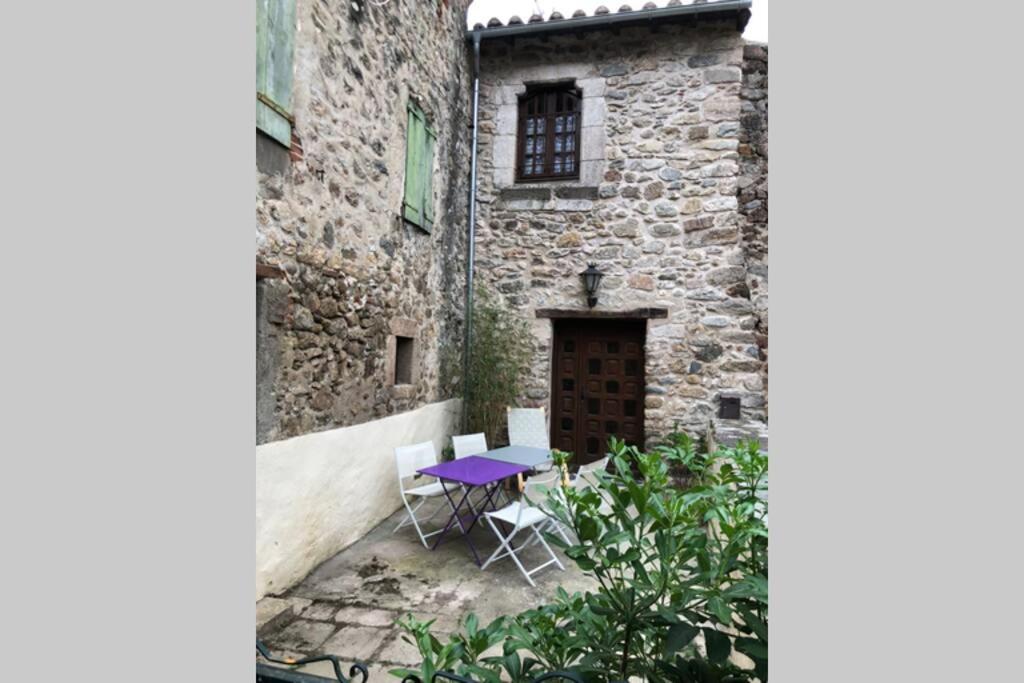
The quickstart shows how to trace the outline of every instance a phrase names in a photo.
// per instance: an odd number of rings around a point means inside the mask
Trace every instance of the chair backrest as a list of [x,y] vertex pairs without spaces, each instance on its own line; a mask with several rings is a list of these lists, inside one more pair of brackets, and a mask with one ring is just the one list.
[[395,454],[399,483],[402,488],[402,481],[406,478],[415,475],[417,470],[423,468],[431,466],[437,463],[436,451],[432,440],[420,443],[395,448]]
[[509,441],[511,445],[527,446],[547,449],[550,448],[550,440],[544,408],[529,409],[517,408],[508,408],[507,413]]
[[562,478],[562,474],[558,469],[554,469],[548,472],[528,478],[525,483],[523,489],[523,500],[528,504],[535,507],[541,507],[546,498],[546,491],[553,489],[561,484]]
[[452,441],[454,450],[455,458],[458,459],[473,455],[478,455],[487,451],[487,447],[486,438],[484,433],[476,433],[474,434],[453,436]]
[[606,456],[599,460],[580,466],[573,481],[573,485],[578,489],[593,487],[597,482],[596,473],[606,471],[610,456]]

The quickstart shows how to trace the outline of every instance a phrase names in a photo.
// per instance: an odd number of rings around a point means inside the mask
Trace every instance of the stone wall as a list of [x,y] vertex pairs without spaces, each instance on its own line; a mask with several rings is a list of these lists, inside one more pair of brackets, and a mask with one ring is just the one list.
[[[538,308],[586,309],[579,273],[592,260],[605,274],[597,310],[620,311],[642,307],[666,307],[668,318],[648,321],[646,352],[646,434],[649,445],[675,426],[701,432],[711,418],[717,420],[719,396],[740,397],[742,419],[721,421],[719,433],[766,438],[765,367],[759,344],[759,307],[752,298],[754,287],[748,255],[751,213],[740,213],[738,194],[742,180],[741,125],[745,105],[756,101],[744,96],[744,43],[734,24],[702,22],[696,26],[656,26],[507,42],[485,40],[482,65],[480,174],[481,188],[477,276],[533,321],[537,350],[522,404],[549,407],[552,321],[534,317]],[[513,181],[516,97],[531,83],[554,82],[572,78],[583,94],[580,180],[517,185]]]
[[739,188],[740,213],[746,218],[743,230],[747,270],[747,281],[757,320],[755,331],[764,362],[763,373],[765,388],[765,410],[767,415],[768,293],[768,45],[749,43],[744,49],[741,127],[739,148],[741,169]]
[[[391,2],[381,7],[348,0],[298,0],[292,113],[296,120],[292,160],[280,156],[279,173],[264,152],[257,184],[257,261],[281,267],[286,277],[265,283],[263,321],[258,323],[262,377],[258,402],[258,443],[366,421],[449,398],[453,391],[442,375],[441,349],[458,352],[461,347],[469,154],[470,67],[463,32],[467,0],[427,2]],[[406,109],[410,97],[417,99],[437,135],[433,185],[436,221],[431,235],[400,220],[404,186]],[[412,384],[396,387],[389,383],[395,334],[414,336],[416,377]]]

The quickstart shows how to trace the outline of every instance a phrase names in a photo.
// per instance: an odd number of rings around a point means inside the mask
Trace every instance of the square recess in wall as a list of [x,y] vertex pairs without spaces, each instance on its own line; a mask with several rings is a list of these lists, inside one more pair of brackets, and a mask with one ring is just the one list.
[[719,417],[722,419],[740,419],[740,409],[741,407],[740,398],[736,397],[720,397],[720,406]]

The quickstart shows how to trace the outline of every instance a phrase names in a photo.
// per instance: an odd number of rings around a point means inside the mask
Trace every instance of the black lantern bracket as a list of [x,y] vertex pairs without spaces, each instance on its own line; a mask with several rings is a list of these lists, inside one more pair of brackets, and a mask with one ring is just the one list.
[[595,264],[590,263],[585,271],[579,274],[583,278],[584,290],[587,297],[588,307],[592,308],[598,303],[597,291],[604,274],[598,270]]

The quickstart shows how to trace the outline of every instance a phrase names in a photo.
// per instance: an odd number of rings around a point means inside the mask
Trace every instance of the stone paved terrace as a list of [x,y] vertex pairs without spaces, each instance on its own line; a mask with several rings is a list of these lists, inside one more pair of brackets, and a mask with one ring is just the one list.
[[[591,590],[597,586],[556,548],[555,552],[567,570],[561,572],[554,564],[533,575],[537,587],[530,587],[509,558],[502,559],[481,572],[463,540],[450,532],[446,540],[435,552],[422,547],[411,526],[392,533],[404,513],[404,509],[376,527],[369,534],[315,569],[299,584],[281,596],[264,598],[257,604],[257,627],[259,636],[276,655],[296,658],[316,654],[335,654],[347,665],[356,660],[367,664],[370,672],[369,683],[398,680],[387,673],[392,667],[417,664],[418,651],[403,641],[394,620],[409,612],[422,619],[435,619],[435,633],[444,634],[456,630],[458,621],[472,610],[484,625],[499,615],[516,613],[549,601],[560,584],[569,592]],[[470,533],[483,559],[497,548],[497,540],[482,520]],[[545,561],[544,550],[536,544],[520,553],[528,569]],[[332,676],[329,663],[317,663],[303,669],[317,675]]]

